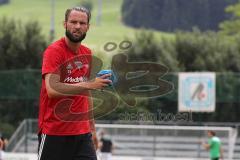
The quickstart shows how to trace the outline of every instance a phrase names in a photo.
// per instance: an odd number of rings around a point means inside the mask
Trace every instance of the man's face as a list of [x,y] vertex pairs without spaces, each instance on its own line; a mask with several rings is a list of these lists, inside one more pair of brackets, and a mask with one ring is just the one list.
[[211,132],[210,133],[208,130],[207,135],[210,139],[213,135],[212,136]]
[[66,33],[65,33],[69,40],[75,43],[81,42],[84,39],[89,28],[88,18],[86,13],[78,11],[73,10],[69,15],[68,20],[64,22],[64,26],[66,31]]

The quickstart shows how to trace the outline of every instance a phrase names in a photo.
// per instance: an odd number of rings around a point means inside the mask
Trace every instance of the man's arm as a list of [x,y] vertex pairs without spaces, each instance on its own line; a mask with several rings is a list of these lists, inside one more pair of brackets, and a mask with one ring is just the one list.
[[114,144],[112,140],[111,142],[111,153],[113,153],[114,149]]
[[90,116],[92,117],[89,121],[92,135],[92,139],[94,143],[96,151],[99,147],[98,140],[98,138],[96,132],[95,122],[94,117],[93,101],[91,93],[89,91],[89,98],[88,96],[89,105],[89,109],[91,113],[89,114],[93,114]]
[[220,159],[224,160],[223,159],[223,151],[224,153],[222,146],[220,148]]
[[0,150],[3,150],[3,147],[4,143],[2,139],[0,139]]
[[107,79],[105,79],[111,75],[107,75],[107,74],[100,77],[96,78],[92,81],[86,82],[81,82],[73,84],[69,84],[60,82],[60,77],[58,74],[54,74],[50,73],[45,75],[45,81],[47,93],[50,98],[55,98],[65,96],[69,96],[82,94],[86,94],[86,91],[96,89],[102,89],[107,86],[110,82],[111,84],[111,80]]
[[202,146],[207,150],[209,150],[211,146],[210,145],[210,144],[203,142],[202,141]]

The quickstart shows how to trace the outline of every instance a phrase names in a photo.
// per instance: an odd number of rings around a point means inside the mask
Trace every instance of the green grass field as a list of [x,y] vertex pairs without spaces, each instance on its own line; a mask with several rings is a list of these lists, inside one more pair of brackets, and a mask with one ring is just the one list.
[[[91,48],[96,51],[101,51],[105,43],[110,41],[118,43],[122,41],[125,37],[134,37],[134,35],[137,30],[126,26],[122,24],[121,19],[121,7],[123,0],[102,0],[103,3],[102,8],[101,26],[96,26],[96,18],[98,6],[98,0],[92,0],[93,6],[91,25],[86,40],[83,42]],[[5,16],[9,18],[19,19],[24,22],[31,20],[37,20],[41,24],[43,35],[49,36],[50,25],[51,11],[51,0],[9,0],[12,2],[9,4],[0,6],[0,17]],[[80,3],[80,0],[55,0],[56,7],[55,8],[55,40],[63,36],[64,36],[64,31],[63,24],[65,9],[74,6]],[[173,35],[154,31],[157,37],[166,36],[171,36]]]

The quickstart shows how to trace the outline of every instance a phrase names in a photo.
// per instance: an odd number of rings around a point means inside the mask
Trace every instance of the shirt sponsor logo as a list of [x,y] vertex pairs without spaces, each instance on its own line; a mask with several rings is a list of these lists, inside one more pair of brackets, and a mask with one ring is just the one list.
[[65,77],[64,83],[76,83],[83,82],[87,81],[87,78],[85,77],[77,77],[75,78],[71,77],[67,77],[66,79]]

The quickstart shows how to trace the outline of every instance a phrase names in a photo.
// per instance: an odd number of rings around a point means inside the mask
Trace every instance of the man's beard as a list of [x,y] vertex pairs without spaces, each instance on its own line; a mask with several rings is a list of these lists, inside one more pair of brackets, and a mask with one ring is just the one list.
[[84,33],[79,37],[75,37],[70,31],[66,29],[65,34],[70,41],[74,43],[78,43],[85,39],[86,35],[86,33]]

